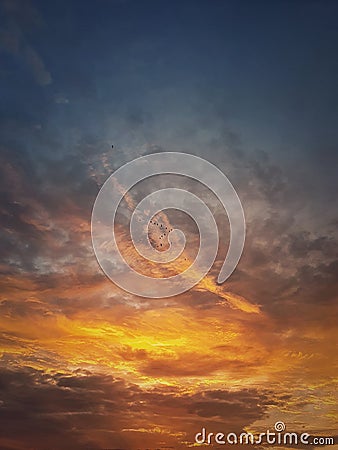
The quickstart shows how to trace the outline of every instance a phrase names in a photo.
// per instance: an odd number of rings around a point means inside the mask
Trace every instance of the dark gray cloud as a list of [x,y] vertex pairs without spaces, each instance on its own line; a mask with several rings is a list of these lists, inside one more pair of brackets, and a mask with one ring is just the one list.
[[111,376],[80,370],[66,374],[59,373],[51,374],[29,368],[9,370],[3,368],[0,372],[0,382],[1,402],[0,407],[1,429],[0,448],[27,448],[31,446],[39,450],[50,448],[51,442],[55,448],[73,449],[96,448],[129,448],[134,445],[140,448],[145,448],[145,443],[139,440],[138,428],[148,430],[144,435],[147,443],[153,448],[158,448],[159,439],[163,439],[163,443],[180,448],[182,444],[175,435],[157,436],[155,429],[166,423],[164,414],[171,415],[175,426],[184,418],[179,429],[183,434],[181,439],[191,441],[205,419],[210,427],[220,425],[236,431],[265,415],[267,406],[277,402],[266,393],[262,394],[253,389],[241,390],[237,392],[224,390],[211,390],[195,394],[181,394],[178,390],[166,388],[143,390],[137,386]]

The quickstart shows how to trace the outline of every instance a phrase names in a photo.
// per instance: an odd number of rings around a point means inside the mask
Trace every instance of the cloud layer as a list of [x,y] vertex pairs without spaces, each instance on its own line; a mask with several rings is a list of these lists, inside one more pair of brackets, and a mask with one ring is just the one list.
[[[128,0],[104,3],[99,9],[89,2],[63,2],[48,5],[38,2],[3,1],[0,40],[3,89],[0,110],[0,261],[1,279],[0,302],[1,357],[0,372],[0,447],[4,449],[133,449],[189,448],[203,425],[212,432],[263,431],[283,419],[289,431],[329,435],[336,434],[336,364],[338,268],[337,203],[337,134],[335,125],[337,90],[336,7],[331,4],[238,6],[220,2],[208,7],[201,2],[150,2],[148,7]],[[121,251],[141,271],[158,277],[179,271],[195,257],[198,240],[196,225],[173,210],[158,216],[160,220],[185,231],[189,244],[182,258],[167,268],[140,259],[131,247],[129,221],[134,205],[155,187],[181,187],[202,196],[212,211],[220,231],[220,247],[215,264],[202,282],[184,294],[169,299],[149,300],[121,291],[104,276],[97,263],[91,244],[90,221],[93,204],[101,186],[116,168],[140,155],[172,150],[188,152],[210,160],[226,174],[242,199],[247,225],[246,249],[236,270],[223,286],[215,283],[229,240],[228,220],[217,199],[199,183],[168,176],[137,185],[120,204],[116,230]],[[156,247],[162,234],[150,226],[149,238]]]

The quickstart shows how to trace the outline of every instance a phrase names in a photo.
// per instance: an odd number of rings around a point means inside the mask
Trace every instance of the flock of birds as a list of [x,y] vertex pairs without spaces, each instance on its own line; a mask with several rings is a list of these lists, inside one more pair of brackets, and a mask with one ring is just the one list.
[[[159,236],[159,240],[163,240],[169,233],[169,232],[174,230],[171,228],[170,230],[168,227],[153,220],[150,220],[150,224],[151,224],[158,227],[163,233]],[[163,243],[162,242],[157,245],[157,248],[162,247],[163,247]]]

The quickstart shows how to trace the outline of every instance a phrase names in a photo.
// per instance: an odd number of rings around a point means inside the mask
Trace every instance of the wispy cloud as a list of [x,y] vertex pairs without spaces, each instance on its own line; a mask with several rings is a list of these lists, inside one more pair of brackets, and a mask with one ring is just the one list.
[[0,32],[0,48],[23,61],[37,83],[42,86],[48,85],[52,83],[52,77],[50,73],[47,69],[41,56],[35,48],[29,42],[25,30],[29,27],[41,26],[41,19],[36,9],[31,6],[29,2],[17,0],[13,1],[3,0],[0,5],[5,17],[5,22],[4,26]]

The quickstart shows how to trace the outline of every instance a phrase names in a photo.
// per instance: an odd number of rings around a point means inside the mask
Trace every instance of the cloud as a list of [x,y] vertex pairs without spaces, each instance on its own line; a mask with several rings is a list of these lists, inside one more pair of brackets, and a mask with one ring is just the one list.
[[25,44],[22,49],[22,54],[36,81],[39,85],[43,86],[48,85],[52,83],[52,78],[50,72],[46,68],[44,63],[42,59],[35,49],[29,45]]
[[56,94],[54,98],[55,98],[55,103],[60,104],[69,104],[69,100],[65,95],[61,94]]
[[26,37],[26,31],[32,28],[41,26],[42,20],[38,12],[29,2],[21,1],[2,1],[0,6],[2,7],[6,18],[6,24],[0,35],[0,48],[1,48],[15,57],[19,58],[24,61],[38,85],[44,86],[52,83],[52,77],[49,71],[48,71],[42,58],[37,51],[28,41]]
[[[313,231],[307,217],[298,214],[304,191],[295,189],[299,180],[285,178],[285,171],[263,154],[251,156],[239,148],[241,141],[229,132],[224,136],[233,151],[220,149],[211,156],[220,167],[227,166],[237,181],[247,214],[248,236],[242,261],[225,286],[215,286],[217,264],[199,287],[172,299],[150,301],[126,294],[104,277],[95,260],[90,241],[90,213],[98,189],[112,171],[139,151],[161,151],[166,149],[150,143],[139,148],[115,150],[104,139],[78,133],[68,148],[45,126],[35,136],[26,123],[1,123],[9,144],[1,149],[1,271],[3,275],[0,302],[2,361],[11,374],[3,375],[5,402],[2,448],[23,448],[23,442],[15,431],[21,426],[28,444],[33,448],[48,447],[49,439],[61,448],[112,448],[139,448],[140,442],[149,448],[165,445],[181,448],[207,420],[209,430],[244,426],[255,421],[272,424],[276,403],[291,425],[302,421],[308,426],[316,422],[321,430],[332,428],[332,411],[336,325],[335,321],[337,282],[336,236],[324,227]],[[130,212],[126,205],[118,227],[122,250],[129,252],[127,219]],[[139,116],[127,116],[127,122],[135,131],[149,123],[149,117],[143,113]],[[147,190],[141,187],[133,193],[132,204]],[[156,265],[149,269],[156,276],[163,274]],[[277,399],[286,395],[292,396],[283,403]],[[28,141],[34,152],[24,148]],[[26,138],[23,145],[19,138],[20,134]],[[185,224],[174,216],[169,219]],[[148,269],[140,263],[138,270]],[[289,203],[291,193],[296,198]],[[224,248],[228,236],[224,233]]]
[[223,425],[232,430],[240,430],[250,423],[264,416],[268,404],[274,401],[265,394],[254,390],[240,390],[236,392],[224,390],[209,390],[202,393],[188,394],[164,386],[148,390],[112,376],[80,370],[66,373],[53,373],[40,371],[29,368],[10,370],[2,368],[0,372],[1,403],[0,408],[1,430],[0,443],[2,448],[13,448],[32,447],[39,449],[49,448],[52,441],[54,448],[72,449],[97,448],[157,448],[160,443],[178,448],[184,447],[184,442],[193,442],[194,435],[206,420],[210,428],[217,426],[221,420]]

